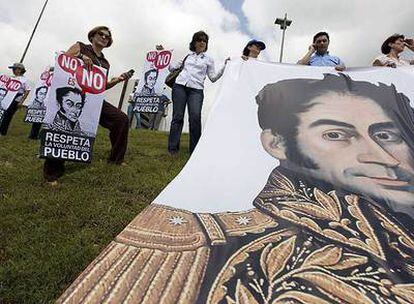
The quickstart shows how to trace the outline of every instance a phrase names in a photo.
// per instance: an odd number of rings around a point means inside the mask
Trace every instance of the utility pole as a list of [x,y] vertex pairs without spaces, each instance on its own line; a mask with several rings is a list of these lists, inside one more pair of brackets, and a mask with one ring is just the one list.
[[35,33],[39,23],[42,17],[44,11],[48,2],[48,0],[45,0],[44,4],[41,11],[36,23],[34,27],[30,37],[23,54],[20,60],[20,63],[23,63],[24,60],[29,47],[31,43],[33,37]]
[[285,17],[283,19],[279,18],[277,18],[274,23],[280,25],[280,29],[282,30],[282,35],[281,46],[279,62],[282,62],[283,57],[284,43],[285,38],[285,34],[287,27],[291,25],[292,21],[287,19],[287,13],[285,13]]

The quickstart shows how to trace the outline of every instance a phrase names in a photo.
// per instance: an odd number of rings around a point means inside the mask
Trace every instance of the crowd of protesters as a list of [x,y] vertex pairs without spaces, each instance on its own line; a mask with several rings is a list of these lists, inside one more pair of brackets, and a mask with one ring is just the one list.
[[[184,114],[187,107],[189,116],[189,149],[192,154],[201,136],[201,114],[204,96],[204,84],[207,77],[213,82],[217,81],[223,75],[226,65],[230,58],[226,59],[221,67],[216,71],[214,60],[207,53],[209,41],[209,36],[203,31],[197,31],[193,36],[189,45],[189,52],[184,58],[172,63],[169,67],[170,72],[179,71],[172,88],[172,118],[168,141],[168,150],[171,155],[177,154],[180,149],[180,142],[184,121]],[[132,104],[128,109],[128,115],[104,100],[100,117],[100,125],[110,130],[111,151],[108,159],[108,163],[123,165],[128,141],[128,131],[132,121]],[[65,54],[80,58],[88,69],[95,65],[100,66],[109,71],[110,65],[103,53],[104,49],[110,47],[113,42],[112,34],[107,26],[99,26],[92,29],[88,34],[89,43],[75,42]],[[338,71],[344,71],[347,67],[342,59],[329,53],[328,49],[330,41],[329,33],[320,32],[313,36],[313,40],[306,53],[297,63],[302,65],[334,67]],[[399,57],[406,47],[414,52],[414,39],[406,39],[404,35],[396,34],[386,38],[381,47],[382,55],[375,58],[372,63],[373,66],[395,67],[414,64],[414,60],[407,60]],[[24,76],[26,69],[22,63],[16,63],[9,67],[13,71],[13,76],[21,82],[22,86],[12,103],[5,112],[0,128],[0,136],[6,135],[11,121],[20,104],[24,102],[30,90],[27,78]],[[43,174],[46,181],[53,185],[57,185],[57,181],[65,172],[64,160],[46,159],[44,163]],[[260,54],[266,47],[264,42],[255,39],[248,42],[241,54],[243,60],[257,59]],[[132,72],[126,72],[108,81],[106,90],[132,77]],[[40,124],[34,124],[31,131],[29,138],[38,139]],[[140,127],[141,121],[139,114],[135,113],[137,120],[136,127]],[[158,120],[163,116],[162,112],[158,117],[154,117],[153,128]],[[157,50],[163,50],[162,45],[157,45]],[[168,105],[169,100],[165,99],[163,104]]]

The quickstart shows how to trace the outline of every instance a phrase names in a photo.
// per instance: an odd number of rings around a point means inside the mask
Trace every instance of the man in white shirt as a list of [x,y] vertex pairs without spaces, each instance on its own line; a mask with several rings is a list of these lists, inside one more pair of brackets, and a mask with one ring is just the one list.
[[11,121],[14,115],[18,108],[19,104],[22,104],[28,95],[30,90],[30,86],[27,79],[23,74],[27,71],[22,63],[14,63],[13,65],[8,67],[13,70],[13,78],[19,80],[22,85],[17,94],[15,98],[6,111],[5,111],[3,119],[0,125],[0,135],[6,135]]

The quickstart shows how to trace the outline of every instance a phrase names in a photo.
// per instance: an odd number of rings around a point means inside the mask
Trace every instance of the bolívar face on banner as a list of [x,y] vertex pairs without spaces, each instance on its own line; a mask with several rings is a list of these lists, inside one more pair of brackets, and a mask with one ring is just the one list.
[[133,98],[134,102],[134,111],[141,113],[157,113],[160,109],[160,98],[163,93],[165,85],[165,80],[168,74],[168,67],[171,61],[172,55],[172,50],[166,50],[158,51],[148,51],[144,64],[144,69],[140,79],[141,80],[136,88]]
[[107,81],[105,69],[95,66],[90,70],[86,69],[83,62],[77,58],[66,55],[62,53],[56,59],[53,78],[46,101],[46,113],[43,121],[44,125],[41,135],[41,139],[40,154],[41,158],[48,158],[82,162],[91,162],[93,144],[96,134]]
[[13,101],[17,96],[18,92],[22,85],[20,81],[12,77],[11,77],[4,74],[0,75],[0,124],[4,116],[5,111],[8,109]]
[[53,77],[53,72],[48,70],[43,71],[40,76],[37,83],[36,88],[32,91],[30,96],[24,121],[28,123],[42,123],[46,112],[46,101]]

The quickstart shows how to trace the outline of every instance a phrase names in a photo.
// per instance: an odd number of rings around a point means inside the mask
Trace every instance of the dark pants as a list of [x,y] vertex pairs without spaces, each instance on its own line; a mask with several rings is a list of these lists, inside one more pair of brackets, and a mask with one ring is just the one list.
[[1,135],[5,135],[7,134],[10,123],[14,115],[18,108],[18,103],[17,101],[13,101],[10,105],[8,109],[6,110],[4,114],[3,119],[0,125],[0,133]]
[[186,105],[188,105],[190,139],[189,151],[192,153],[198,142],[201,135],[201,113],[204,95],[203,90],[186,87],[178,84],[174,84],[172,92],[173,108],[173,115],[170,130],[168,144],[168,150],[173,153],[178,151],[180,147],[180,139],[184,120],[184,116]]
[[152,114],[151,123],[151,130],[158,130],[159,128],[160,123],[164,113],[162,112],[158,112],[154,114]]
[[[128,139],[129,122],[127,115],[120,110],[104,100],[100,118],[100,125],[105,128],[109,129],[110,133],[109,135],[111,143],[111,151],[108,160],[109,163],[120,164],[123,162],[127,147]],[[43,167],[44,178],[48,181],[55,181],[64,174],[64,160],[46,159]]]
[[39,139],[39,134],[42,124],[40,123],[33,123],[31,129],[29,136],[29,139]]

